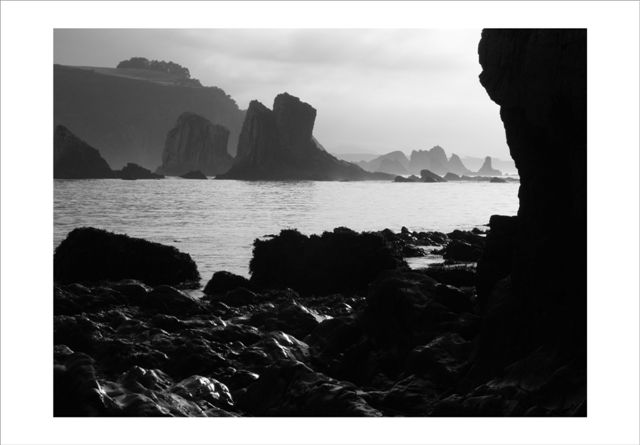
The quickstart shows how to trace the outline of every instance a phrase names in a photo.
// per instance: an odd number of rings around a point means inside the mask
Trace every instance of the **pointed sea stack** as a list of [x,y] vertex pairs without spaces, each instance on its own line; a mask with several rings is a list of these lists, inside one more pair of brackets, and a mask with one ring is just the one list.
[[490,156],[486,156],[483,165],[477,173],[478,176],[490,176],[492,177],[497,176],[501,176],[502,172],[499,170],[493,168],[492,165],[492,160]]
[[459,176],[472,174],[472,172],[465,166],[460,158],[457,154],[452,154],[448,162],[448,172]]
[[55,130],[54,135],[54,178],[65,179],[90,179],[113,178],[114,174],[107,162],[101,156],[99,151],[77,137],[66,127],[62,125],[58,125]]
[[356,165],[336,158],[327,152],[323,148],[312,135],[316,115],[316,111],[312,106],[284,92],[274,99],[273,111],[254,99],[249,105],[239,138],[237,156],[231,168],[227,173],[217,176],[217,179],[268,180],[355,180],[392,179],[391,175],[368,172]]
[[157,173],[167,175],[179,176],[192,171],[198,171],[211,176],[226,172],[231,166],[233,159],[227,152],[227,145],[229,137],[229,130],[221,125],[215,125],[207,119],[195,113],[185,112],[179,116],[175,126],[167,135],[162,160],[162,165],[157,169]]

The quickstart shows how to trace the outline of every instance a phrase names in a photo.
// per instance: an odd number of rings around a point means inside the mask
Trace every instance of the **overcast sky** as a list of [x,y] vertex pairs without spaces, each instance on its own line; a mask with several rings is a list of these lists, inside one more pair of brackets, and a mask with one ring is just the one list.
[[276,94],[287,91],[318,109],[314,134],[329,151],[340,153],[361,152],[382,153],[398,149],[406,152],[440,145],[449,153],[473,156],[491,155],[507,160],[509,156],[498,106],[491,101],[477,79],[481,70],[476,52],[481,30],[376,30],[263,29],[165,30],[88,29],[84,30],[56,30],[54,36],[54,61],[59,64],[113,67],[120,61],[135,56],[176,62],[190,69],[191,75],[207,86],[214,85],[226,90],[244,110],[253,98],[271,107]]

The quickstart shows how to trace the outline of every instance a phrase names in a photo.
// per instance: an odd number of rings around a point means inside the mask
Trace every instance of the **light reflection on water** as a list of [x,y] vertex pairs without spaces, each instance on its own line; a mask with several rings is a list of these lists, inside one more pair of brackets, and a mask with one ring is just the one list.
[[403,226],[419,231],[436,230],[447,232],[457,228],[467,229],[487,223],[491,214],[515,215],[518,207],[518,184],[454,182],[442,183],[346,182],[251,182],[227,180],[187,180],[170,178],[162,180],[123,181],[116,179],[94,180],[54,180],[54,246],[58,245],[71,229],[82,226],[93,226],[174,246],[194,257],[205,283],[216,270],[226,270],[247,276],[253,240],[268,234],[274,234],[285,228],[296,228],[305,234],[318,233],[344,225],[358,231],[389,228],[396,232]]

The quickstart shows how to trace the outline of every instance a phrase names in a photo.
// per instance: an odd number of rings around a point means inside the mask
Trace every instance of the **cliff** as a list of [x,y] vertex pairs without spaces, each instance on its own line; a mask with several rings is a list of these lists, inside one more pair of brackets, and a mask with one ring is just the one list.
[[490,321],[485,324],[478,353],[477,368],[494,367],[541,347],[556,351],[558,359],[571,363],[565,377],[580,381],[586,371],[586,169],[586,29],[519,30],[483,30],[478,51],[482,71],[480,81],[493,101],[499,105],[508,145],[520,176],[519,207],[517,218],[501,224],[510,228],[494,229],[493,222],[485,253],[478,266],[479,276],[486,284],[479,296]]
[[113,178],[114,174],[108,164],[101,156],[98,150],[92,147],[82,140],[77,137],[67,128],[59,124],[54,131],[54,178],[67,179],[86,179]]
[[391,179],[392,176],[380,173],[376,174],[367,172],[358,166],[345,161],[339,160],[327,152],[312,135],[316,115],[316,111],[312,106],[284,92],[275,98],[272,111],[256,100],[251,102],[246,113],[239,139],[236,159],[228,172],[217,177],[222,179],[269,180],[348,180]]
[[177,83],[165,81],[163,74],[153,71],[125,69],[83,68],[54,65],[54,123],[68,126],[82,139],[95,146],[99,146],[106,161],[114,168],[119,168],[129,161],[155,168],[160,162],[166,135],[183,112],[191,111],[228,128],[230,132],[229,143],[233,155],[244,114],[232,98],[219,88],[213,87],[182,86]]
[[227,152],[227,145],[230,131],[225,127],[220,125],[215,125],[205,118],[194,113],[187,112],[180,115],[175,126],[167,135],[164,151],[162,157],[162,165],[158,168],[157,173],[178,176],[197,170],[211,176],[226,172],[231,166],[233,159]]
[[502,172],[499,170],[493,168],[492,165],[492,158],[488,156],[486,156],[484,161],[480,169],[478,170],[477,175],[480,176],[501,176]]

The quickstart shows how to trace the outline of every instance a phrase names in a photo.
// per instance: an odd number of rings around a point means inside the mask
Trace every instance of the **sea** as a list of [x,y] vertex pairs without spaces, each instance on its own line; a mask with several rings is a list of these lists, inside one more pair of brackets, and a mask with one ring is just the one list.
[[[196,263],[204,285],[214,272],[224,270],[248,277],[254,240],[278,233],[283,229],[294,228],[305,234],[317,234],[343,226],[358,231],[375,231],[387,228],[397,232],[404,226],[410,230],[450,232],[455,229],[467,230],[486,225],[493,214],[516,215],[518,207],[518,183],[458,182],[434,183],[396,183],[388,181],[337,182],[300,181],[272,182],[228,180],[188,180],[177,178],[167,178],[162,180],[144,180],[126,181],[118,179],[88,180],[54,180],[54,249],[73,228],[90,226],[170,245],[190,254]],[[409,261],[415,267],[435,261],[433,255]]]

